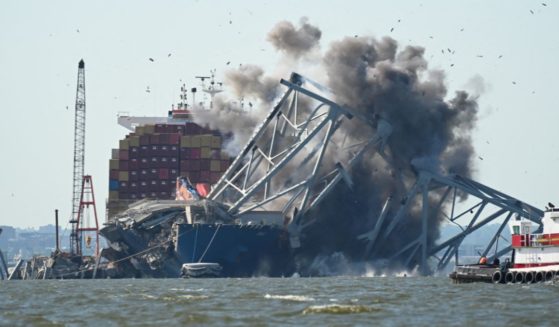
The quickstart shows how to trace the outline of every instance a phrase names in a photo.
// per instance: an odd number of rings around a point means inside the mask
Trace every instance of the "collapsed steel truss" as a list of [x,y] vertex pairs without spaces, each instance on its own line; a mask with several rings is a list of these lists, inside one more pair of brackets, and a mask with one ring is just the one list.
[[[235,216],[254,210],[276,210],[291,218],[290,229],[292,236],[307,224],[302,222],[305,213],[317,205],[342,178],[351,186],[351,181],[346,171],[361,157],[366,150],[382,148],[392,128],[384,121],[370,121],[346,107],[341,106],[320,94],[324,89],[315,83],[299,75],[293,73],[289,81],[281,80],[281,84],[288,87],[287,91],[262,123],[256,130],[244,148],[218,182],[209,195],[210,199],[230,204],[229,214]],[[354,136],[347,135],[346,129],[339,129],[340,125],[348,120],[368,127],[369,134]],[[318,91],[310,91],[314,86]]]
[[[510,246],[490,254],[492,248],[500,237],[502,232],[511,218],[525,218],[541,226],[542,211],[517,199],[475,181],[456,175],[445,176],[421,170],[415,183],[410,189],[405,199],[397,209],[395,214],[387,219],[386,214],[391,203],[391,199],[387,200],[374,229],[358,237],[367,241],[367,250],[374,248],[375,243],[381,237],[387,237],[405,225],[405,219],[412,203],[417,196],[421,196],[421,223],[422,228],[419,237],[401,248],[393,257],[407,255],[406,266],[418,266],[423,274],[430,274],[433,270],[429,263],[436,263],[435,271],[443,271],[452,258],[457,258],[458,250],[463,240],[468,236],[487,224],[502,219],[499,227],[480,256],[489,256],[489,259],[507,254],[511,250]],[[448,239],[434,245],[429,245],[427,232],[429,220],[433,215],[445,217],[449,222],[460,226],[461,231]],[[457,212],[457,200],[460,192],[468,195],[470,199],[476,199],[476,203],[462,211]],[[438,203],[432,205],[433,192],[437,192]],[[464,226],[458,225],[457,220]],[[444,212],[450,209],[450,213]]]
[[[292,247],[299,247],[299,237],[300,231],[313,222],[303,221],[307,212],[318,205],[340,180],[344,180],[351,188],[352,182],[347,171],[366,153],[371,154],[375,151],[388,161],[383,148],[392,131],[391,125],[383,119],[371,121],[352,110],[328,99],[324,94],[324,88],[294,72],[289,81],[280,80],[288,89],[254,133],[240,153],[209,194],[207,198],[229,204],[228,215],[235,217],[254,210],[277,210],[290,219],[289,229]],[[405,199],[396,207],[390,196],[376,221],[374,228],[357,237],[365,242],[365,258],[374,251],[376,244],[405,226],[412,203],[417,203],[417,197],[421,196],[421,230],[418,237],[396,251],[392,258],[406,256],[405,267],[419,267],[422,273],[427,274],[433,271],[429,264],[435,262],[437,271],[443,270],[457,253],[462,242],[466,237],[487,224],[502,219],[501,225],[481,255],[487,256],[511,217],[524,217],[541,226],[542,211],[517,199],[472,180],[456,175],[443,176],[432,172],[419,170],[415,183],[411,186]],[[440,222],[429,218],[442,216],[459,227],[458,221],[466,227],[461,227],[462,231],[445,241],[438,243],[429,242],[428,232],[430,221]],[[347,135],[349,128],[339,129],[342,123],[346,124],[351,121],[368,127],[369,133],[362,133],[359,137]],[[479,202],[461,212],[457,212],[458,197],[466,195]],[[492,255],[498,257],[510,251],[510,246]],[[391,217],[388,212],[396,212]]]

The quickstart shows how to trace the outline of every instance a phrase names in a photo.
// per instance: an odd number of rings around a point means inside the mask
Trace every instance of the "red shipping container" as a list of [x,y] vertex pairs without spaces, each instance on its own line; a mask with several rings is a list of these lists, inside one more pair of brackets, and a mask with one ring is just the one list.
[[161,144],[161,138],[160,136],[164,134],[152,134],[148,137],[150,138],[150,144]]
[[210,165],[211,160],[207,159],[203,159],[199,161],[200,163],[200,170],[205,171],[209,171],[211,163]]
[[119,159],[122,160],[128,160],[129,158],[129,154],[127,149],[120,149],[119,152]]
[[199,148],[191,148],[190,151],[190,158],[195,159],[200,159],[201,157],[201,149]]
[[210,172],[210,182],[213,184],[217,183],[222,175],[220,172]]
[[110,179],[114,180],[118,180],[119,176],[119,171],[117,170],[110,170],[110,174],[109,174]]
[[140,156],[140,151],[139,147],[130,147],[128,155],[129,155],[129,158],[139,158]]
[[155,133],[165,133],[166,125],[164,124],[156,124],[154,128]]
[[208,171],[201,171],[200,174],[199,182],[203,183],[207,183],[210,182],[210,172]]
[[181,136],[179,133],[171,133],[173,134],[169,134],[169,143],[167,144],[176,145],[180,144],[180,140]]
[[164,178],[165,180],[169,179],[169,169],[159,169],[159,179],[163,180]]
[[126,160],[119,160],[119,170],[122,171],[128,171],[129,169],[128,161]]
[[170,144],[169,141],[169,134],[160,134],[159,138],[159,142],[161,142],[158,144],[163,144],[167,145]]

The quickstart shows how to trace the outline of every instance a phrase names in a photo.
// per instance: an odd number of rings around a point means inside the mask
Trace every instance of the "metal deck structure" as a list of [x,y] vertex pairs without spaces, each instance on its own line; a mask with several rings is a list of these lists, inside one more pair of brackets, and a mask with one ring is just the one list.
[[[392,132],[391,124],[382,118],[371,120],[358,114],[355,110],[338,104],[328,98],[328,89],[294,72],[289,80],[280,80],[287,90],[254,133],[240,153],[209,194],[209,199],[229,205],[228,214],[235,217],[254,210],[280,210],[288,220],[291,245],[294,249],[300,246],[299,237],[304,229],[315,221],[308,221],[307,213],[321,202],[337,183],[343,180],[351,187],[353,183],[348,172],[364,155],[371,156],[377,154],[390,164],[390,159],[384,152],[385,145]],[[358,236],[364,243],[365,260],[370,260],[377,244],[405,227],[412,207],[421,206],[421,228],[416,239],[396,250],[394,257],[406,257],[405,264],[408,269],[419,268],[420,273],[427,274],[442,270],[456,257],[461,243],[465,238],[489,223],[498,221],[501,225],[481,255],[487,256],[510,219],[524,217],[541,226],[542,211],[517,199],[475,181],[456,175],[443,176],[433,172],[417,169],[414,183],[410,186],[404,199],[396,201],[389,197],[378,217],[374,217],[374,228]],[[461,232],[444,241],[428,242],[429,224],[435,221],[440,225],[440,216],[449,222],[460,226]],[[457,205],[465,197],[475,200],[475,204],[460,213]],[[349,135],[350,128],[338,128],[343,124],[359,124],[360,135]],[[493,256],[500,256],[511,250],[509,246]]]

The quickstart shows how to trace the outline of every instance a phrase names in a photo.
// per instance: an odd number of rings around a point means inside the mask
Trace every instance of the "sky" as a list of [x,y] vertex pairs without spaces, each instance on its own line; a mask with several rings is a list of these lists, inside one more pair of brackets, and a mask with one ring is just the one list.
[[479,94],[479,117],[473,136],[477,157],[473,179],[537,207],[559,200],[557,168],[559,164],[559,144],[556,124],[559,120],[559,101],[557,96],[559,59],[559,3],[535,1],[236,1],[55,1],[2,0],[0,20],[0,136],[2,151],[0,162],[0,226],[33,227],[54,223],[54,209],[60,209],[61,221],[68,221],[71,213],[73,152],[74,109],[78,61],[83,58],[85,66],[87,122],[85,172],[92,175],[100,223],[105,222],[105,205],[108,194],[108,162],[112,150],[128,132],[117,124],[117,114],[124,112],[137,116],[163,116],[178,99],[180,86],[184,82],[190,87],[198,86],[194,77],[216,69],[218,78],[226,69],[243,64],[256,64],[271,72],[275,71],[280,56],[266,39],[267,33],[278,21],[287,20],[296,24],[304,17],[322,30],[321,49],[326,49],[331,42],[352,35],[391,36],[402,46],[415,45],[424,47],[430,69],[444,69],[450,97],[460,88]]

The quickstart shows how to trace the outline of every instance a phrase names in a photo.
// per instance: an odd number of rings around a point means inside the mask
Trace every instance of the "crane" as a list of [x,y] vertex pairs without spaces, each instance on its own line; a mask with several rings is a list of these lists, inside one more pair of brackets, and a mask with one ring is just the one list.
[[[72,230],[70,236],[70,253],[77,255],[82,255],[82,236],[83,232],[96,232],[96,255],[98,255],[99,242],[98,223],[93,193],[93,189],[91,176],[84,174],[85,135],[86,109],[85,84],[85,64],[82,58],[78,65],[77,86],[75,106],[74,148],[73,171],[72,215],[70,221]],[[92,206],[94,210],[95,227],[85,226],[86,222],[84,218],[84,209]]]

